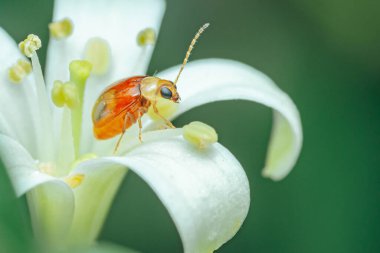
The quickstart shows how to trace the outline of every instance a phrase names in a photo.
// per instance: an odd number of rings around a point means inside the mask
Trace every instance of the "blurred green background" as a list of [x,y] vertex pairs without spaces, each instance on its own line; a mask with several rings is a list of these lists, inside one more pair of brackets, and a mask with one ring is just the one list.
[[[249,215],[238,235],[221,248],[217,253],[256,252],[335,252],[380,252],[380,70],[380,1],[338,0],[196,0],[190,1],[168,0],[167,9],[149,72],[150,74],[181,62],[189,41],[198,27],[207,21],[212,25],[202,38],[190,60],[213,57],[232,58],[251,65],[267,74],[285,91],[293,98],[301,113],[305,137],[304,146],[299,161],[291,174],[283,181],[276,183],[261,177],[271,125],[271,111],[263,106],[247,102],[227,102],[211,104],[194,110],[176,120],[175,125],[181,125],[197,119],[215,127],[220,137],[220,142],[231,150],[242,164],[249,176],[252,192],[252,202]],[[100,239],[123,244],[145,253],[182,251],[178,234],[166,211],[152,192],[137,176],[131,173],[126,179],[116,199],[102,233]],[[30,226],[23,199],[14,198],[5,170],[0,167],[0,252],[26,252],[30,245]],[[48,41],[47,23],[51,20],[52,1],[46,0],[22,1],[0,0],[0,23],[18,42],[31,32],[39,34],[43,41]]]

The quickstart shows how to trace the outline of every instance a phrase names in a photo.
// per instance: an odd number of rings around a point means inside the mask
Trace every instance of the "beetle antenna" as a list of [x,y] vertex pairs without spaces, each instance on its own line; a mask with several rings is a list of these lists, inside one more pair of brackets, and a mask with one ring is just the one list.
[[201,34],[202,34],[209,25],[209,23],[207,23],[203,25],[198,31],[191,42],[191,43],[188,49],[181,67],[179,72],[174,82],[174,84],[176,84],[185,66],[188,61],[190,54],[194,47],[194,46],[196,43]]

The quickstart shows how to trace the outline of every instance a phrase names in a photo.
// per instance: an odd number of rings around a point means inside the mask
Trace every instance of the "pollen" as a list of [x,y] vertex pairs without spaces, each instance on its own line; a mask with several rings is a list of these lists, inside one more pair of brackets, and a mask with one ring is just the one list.
[[197,121],[195,121],[183,127],[183,137],[190,143],[201,149],[207,148],[210,145],[218,141],[218,136],[214,128],[204,123]]
[[155,44],[156,40],[156,34],[153,28],[147,28],[143,30],[139,32],[139,33],[137,36],[137,44],[140,46],[152,45]]
[[64,180],[66,183],[67,184],[72,188],[73,188],[73,189],[78,187],[83,181],[85,177],[85,175],[83,174],[76,174],[65,178]]
[[72,34],[73,30],[73,24],[71,20],[67,18],[65,18],[59,21],[50,23],[49,25],[49,29],[51,37],[52,37],[59,40],[59,39],[63,39],[66,38]]
[[96,75],[103,75],[107,73],[108,72],[111,60],[111,50],[109,45],[107,41],[101,38],[92,38],[87,42],[84,53],[84,59],[88,61],[92,64],[92,73]]
[[24,78],[32,71],[32,66],[30,62],[26,60],[21,59],[19,60],[18,60],[16,64],[12,65],[8,70],[8,78],[12,83],[17,84],[21,83]]
[[[156,106],[159,112],[163,117],[167,118],[171,118],[177,110],[179,105],[179,104],[167,99],[158,98]],[[152,107],[150,107],[148,111],[148,114],[153,120],[158,121],[162,120],[154,111]]]
[[27,36],[27,37],[25,40],[19,43],[19,48],[24,55],[30,58],[31,58],[33,53],[39,49],[42,45],[41,41],[37,35],[31,34]]

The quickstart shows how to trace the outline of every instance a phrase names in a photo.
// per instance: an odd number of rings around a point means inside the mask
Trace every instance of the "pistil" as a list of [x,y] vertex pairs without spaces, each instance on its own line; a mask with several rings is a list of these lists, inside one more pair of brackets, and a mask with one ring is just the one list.
[[82,118],[83,110],[84,94],[86,82],[91,72],[92,66],[90,62],[82,60],[76,60],[71,62],[69,67],[70,73],[70,82],[76,85],[76,94],[78,98],[78,104],[71,109],[72,114],[71,118],[74,144],[75,156],[77,157],[79,156],[80,142],[81,136]]

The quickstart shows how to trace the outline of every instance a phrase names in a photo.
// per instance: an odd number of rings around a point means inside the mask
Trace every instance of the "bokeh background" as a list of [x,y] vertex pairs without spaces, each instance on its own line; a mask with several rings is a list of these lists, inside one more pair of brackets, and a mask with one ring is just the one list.
[[[149,70],[150,74],[181,62],[190,39],[201,24],[210,22],[211,26],[202,38],[192,56],[191,60],[214,57],[235,59],[253,66],[267,74],[285,91],[291,96],[300,110],[305,136],[304,146],[299,161],[291,174],[282,182],[273,182],[261,177],[260,172],[264,164],[271,126],[271,111],[264,106],[247,102],[224,102],[212,104],[195,109],[176,120],[175,124],[180,126],[194,120],[199,120],[214,126],[219,134],[220,142],[231,150],[246,169],[252,189],[252,202],[249,214],[242,228],[235,237],[220,249],[217,253],[280,252],[335,252],[380,252],[380,23],[380,1],[358,0],[197,0],[189,1],[167,0],[167,9],[153,58]],[[117,196],[101,235],[100,239],[122,244],[145,253],[162,252],[182,252],[181,243],[175,228],[166,211],[148,186],[134,174],[130,172]],[[30,227],[24,199],[15,198],[4,168],[0,166],[0,252],[29,252],[31,241]],[[48,40],[47,24],[51,19],[53,2],[49,0],[22,1],[0,0],[0,23],[18,42],[31,32],[38,34],[44,42]]]

